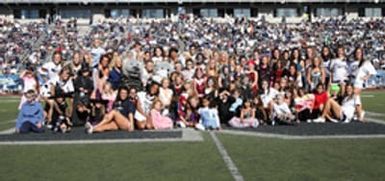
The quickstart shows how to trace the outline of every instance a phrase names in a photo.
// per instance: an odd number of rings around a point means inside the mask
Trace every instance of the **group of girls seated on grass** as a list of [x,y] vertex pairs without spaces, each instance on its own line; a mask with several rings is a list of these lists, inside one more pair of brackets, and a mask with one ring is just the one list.
[[[282,51],[276,47],[269,55],[257,49],[249,56],[230,54],[226,51],[208,50],[203,48],[200,52],[195,51],[195,47],[191,47],[189,51],[179,52],[175,47],[168,50],[158,46],[152,51],[143,51],[140,44],[136,43],[131,50],[121,53],[114,51],[99,55],[99,62],[92,67],[91,58],[86,58],[84,52],[76,52],[71,60],[63,60],[60,51],[54,53],[51,61],[40,67],[27,68],[21,75],[25,88],[21,103],[17,126],[19,131],[29,129],[20,126],[31,127],[28,120],[36,120],[32,124],[39,128],[43,125],[56,132],[69,132],[73,126],[84,126],[87,133],[121,130],[127,131],[151,129],[155,130],[192,127],[201,130],[220,130],[224,125],[236,128],[254,128],[267,125],[295,125],[303,123],[321,123],[325,122],[346,123],[353,121],[364,121],[364,112],[360,97],[361,92],[367,80],[377,73],[370,60],[365,60],[363,48],[357,48],[351,56],[346,55],[343,45],[336,48],[336,55],[327,47],[322,47],[320,55],[314,46],[305,48],[305,56],[301,56],[301,48]],[[137,64],[141,86],[126,85],[122,80],[131,76],[124,73],[127,66],[134,62]],[[34,104],[40,114],[32,115],[27,113]],[[42,110],[36,105],[36,101],[45,106]],[[39,121],[30,117],[39,116]],[[96,48],[101,43],[95,42]],[[171,68],[161,69],[166,65]],[[30,99],[35,98],[35,103]]]

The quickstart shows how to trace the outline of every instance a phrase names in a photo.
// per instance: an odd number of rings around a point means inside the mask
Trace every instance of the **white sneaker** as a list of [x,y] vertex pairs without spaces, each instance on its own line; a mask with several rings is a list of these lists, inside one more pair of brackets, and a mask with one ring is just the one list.
[[46,127],[48,129],[52,129],[54,127],[50,124],[47,124]]
[[351,119],[345,118],[343,122],[344,123],[350,123],[351,121]]
[[331,118],[330,121],[334,123],[338,123],[339,121],[336,119]]
[[204,131],[205,129],[205,127],[201,124],[199,123],[195,125],[195,128],[199,130]]
[[177,124],[177,126],[181,127],[182,128],[186,128],[186,125],[181,121],[180,120]]
[[257,128],[259,126],[259,122],[258,121],[254,122],[251,126],[253,128]]
[[92,134],[92,133],[94,130],[94,128],[90,122],[88,122],[84,125],[86,128],[86,130],[88,134]]
[[92,126],[88,128],[87,131],[88,134],[92,134],[93,132],[93,126]]
[[313,120],[314,123],[325,123],[326,119],[325,121],[325,118],[320,117],[318,118]]
[[91,128],[92,126],[90,122],[86,122],[85,127],[87,129]]
[[314,121],[311,119],[307,119],[306,122],[308,123],[312,123]]

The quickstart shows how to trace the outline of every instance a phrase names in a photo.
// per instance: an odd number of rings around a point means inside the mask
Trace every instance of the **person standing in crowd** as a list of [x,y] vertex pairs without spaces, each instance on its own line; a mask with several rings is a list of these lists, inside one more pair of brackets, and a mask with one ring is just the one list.
[[170,88],[170,80],[168,78],[164,78],[161,83],[161,87],[159,89],[159,99],[161,102],[163,106],[165,111],[161,114],[166,115],[167,115],[169,110],[170,104],[171,106],[173,96],[174,96],[173,92]]
[[102,55],[106,53],[105,49],[101,46],[102,43],[100,39],[96,38],[93,43],[93,46],[90,52],[91,52],[92,60],[91,67],[96,68],[98,65]]
[[122,61],[118,53],[116,52],[114,52],[114,53],[111,65],[112,68],[111,69],[109,72],[108,80],[107,81],[112,84],[111,85],[113,90],[117,90],[121,85],[122,71]]
[[337,57],[334,59],[332,61],[330,65],[331,75],[331,83],[337,85],[339,85],[342,92],[344,92],[343,87],[344,89],[345,84],[348,79],[348,71],[347,58],[345,54],[345,49],[343,46],[339,46],[337,49]]
[[364,50],[361,48],[356,48],[356,50],[354,52],[355,58],[358,63],[358,65],[356,69],[351,71],[355,72],[354,73],[354,79],[353,84],[355,89],[355,93],[359,95],[364,86],[365,82],[372,76],[376,75],[378,73],[377,72],[374,67],[370,61],[365,59],[364,56]]
[[100,92],[103,88],[104,85],[107,81],[109,77],[110,70],[109,68],[111,60],[107,54],[103,55],[101,55],[99,63],[96,68],[93,69],[93,75],[92,75],[94,83],[94,94],[98,91]]
[[312,64],[309,68],[307,74],[307,84],[308,82],[310,92],[314,90],[317,85],[321,83],[324,84],[326,75],[325,76],[325,71],[322,65],[322,59],[319,57],[315,57],[312,62]]
[[72,71],[72,75],[74,75],[73,79],[74,78],[75,80],[78,75],[79,75],[80,71],[82,68],[84,64],[83,63],[83,58],[80,53],[81,52],[75,52],[73,55],[72,61],[63,67],[67,67]]
[[54,53],[52,57],[52,61],[50,61],[46,63],[42,66],[42,71],[47,73],[47,78],[48,76],[50,80],[54,80],[57,79],[62,68],[62,56],[61,52],[58,51],[54,52]]
[[[34,71],[33,67],[27,67],[20,75],[20,79],[22,80],[23,86],[23,93],[25,93],[29,90],[37,90],[38,95],[39,94],[39,90],[40,88],[38,78],[36,74]],[[18,109],[20,110],[22,106],[25,102],[27,100],[25,96],[25,94],[23,94]]]
[[321,53],[321,57],[323,61],[323,67],[325,71],[325,83],[328,88],[330,86],[331,76],[330,65],[333,58],[332,52],[328,46],[323,46],[322,49]]

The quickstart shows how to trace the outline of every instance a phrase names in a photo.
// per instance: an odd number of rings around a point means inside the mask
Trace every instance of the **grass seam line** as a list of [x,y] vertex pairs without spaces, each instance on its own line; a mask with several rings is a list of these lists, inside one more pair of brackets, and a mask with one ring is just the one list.
[[244,181],[244,179],[242,175],[240,173],[238,169],[233,161],[227,152],[223,145],[217,137],[214,132],[210,132],[210,134],[220,154],[226,165],[226,166],[230,172],[230,173],[233,177],[235,181]]
[[247,131],[223,130],[219,133],[224,134],[240,135],[247,136],[263,137],[268,138],[274,138],[292,140],[297,140],[316,139],[358,139],[379,138],[385,138],[385,134],[362,135],[288,135],[272,133],[253,132]]

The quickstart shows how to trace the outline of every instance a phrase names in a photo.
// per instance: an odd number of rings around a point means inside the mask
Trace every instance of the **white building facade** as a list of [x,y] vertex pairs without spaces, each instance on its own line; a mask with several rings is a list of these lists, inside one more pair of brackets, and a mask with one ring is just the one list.
[[157,0],[153,1],[145,0],[84,0],[80,1],[70,0],[3,0],[0,4],[0,17],[16,20],[23,22],[34,21],[38,20],[60,18],[64,20],[73,18],[77,18],[79,22],[95,22],[106,19],[111,19],[124,17],[147,18],[169,18],[180,13],[186,13],[204,17],[215,18],[221,18],[230,16],[234,17],[263,18],[267,21],[272,22],[298,22],[304,20],[313,21],[321,17],[331,17],[344,16],[349,19],[356,18],[379,18],[385,16],[385,0],[285,0],[238,0],[234,1],[218,0],[208,0],[204,1],[192,0]]

